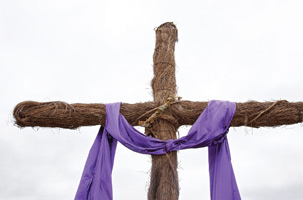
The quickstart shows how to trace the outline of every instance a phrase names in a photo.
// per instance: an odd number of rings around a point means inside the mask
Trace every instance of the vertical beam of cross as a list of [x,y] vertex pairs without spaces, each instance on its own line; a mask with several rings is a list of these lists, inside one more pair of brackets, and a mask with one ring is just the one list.
[[[18,104],[14,110],[15,123],[21,127],[55,127],[75,129],[82,126],[105,125],[105,120],[106,116],[104,104],[84,104],[80,103],[72,104],[68,104],[64,102],[40,102],[26,101]],[[176,92],[175,70],[174,49],[178,36],[177,29],[173,23],[165,23],[158,27],[156,31],[156,45],[154,55],[154,76],[152,83],[154,102],[150,102],[131,104],[123,103],[121,107],[121,112],[131,124],[136,125],[143,116],[147,118],[151,115],[150,111],[155,109],[157,105],[162,105],[170,95],[175,96]],[[244,126],[253,127],[272,127],[291,124],[302,123],[303,119],[303,102],[288,102],[284,100],[274,102],[258,102],[254,101],[242,103],[237,103],[237,109],[231,124],[234,127]],[[177,200],[179,195],[179,190],[177,168],[177,152],[171,152],[165,155],[152,156],[152,164],[150,186],[148,193],[148,200]],[[158,117],[152,127],[146,129],[146,132],[153,136],[162,140],[175,139],[177,128],[182,125],[192,125],[207,105],[207,102],[180,101],[178,107],[174,105]]]
[[[152,83],[154,102],[161,106],[169,96],[176,96],[175,64],[174,51],[178,35],[176,26],[172,23],[164,23],[156,29],[156,44],[153,58],[154,66],[154,76]],[[179,196],[179,189],[177,169],[177,152],[170,152],[165,155],[152,155],[152,162],[150,186],[148,193],[148,200],[177,200]],[[161,140],[176,139],[176,133],[177,127],[175,122],[178,120],[173,117],[171,112],[168,109],[164,114],[160,116],[154,124],[152,128],[145,130],[147,132]]]

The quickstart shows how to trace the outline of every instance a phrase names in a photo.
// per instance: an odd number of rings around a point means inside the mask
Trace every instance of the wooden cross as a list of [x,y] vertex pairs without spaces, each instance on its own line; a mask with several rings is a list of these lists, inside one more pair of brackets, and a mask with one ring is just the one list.
[[[173,23],[169,22],[161,25],[156,29],[156,42],[153,60],[154,77],[151,84],[152,85],[154,102],[149,102],[132,104],[122,103],[120,111],[131,125],[138,125],[139,120],[145,120],[150,117],[159,106],[164,104],[167,98],[171,96],[176,97],[175,63],[174,54],[175,44],[178,38],[178,32],[176,27]],[[106,117],[105,108],[105,104],[68,104],[64,102],[41,102],[26,101],[18,104],[14,110],[15,123],[21,127],[56,127],[74,129],[81,126],[104,125]],[[303,102],[290,103],[284,100],[264,103],[254,101],[242,103],[237,103],[237,109],[231,124],[234,127],[245,126],[257,128],[260,127],[270,127],[293,124],[302,122],[303,118]],[[147,127],[145,132],[162,140],[176,139],[176,132],[179,127],[183,125],[192,125],[201,113],[207,107],[208,102],[175,101],[165,111],[155,118],[154,122],[151,126]],[[152,160],[151,177],[148,195],[148,200],[177,200],[179,196],[179,187],[177,169],[177,152],[171,152],[166,155],[153,155]]]

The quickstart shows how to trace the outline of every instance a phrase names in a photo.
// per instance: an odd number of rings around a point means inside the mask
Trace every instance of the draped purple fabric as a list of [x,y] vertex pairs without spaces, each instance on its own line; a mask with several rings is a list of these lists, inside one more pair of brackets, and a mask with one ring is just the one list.
[[211,101],[193,125],[186,136],[180,138],[175,140],[170,140],[164,141],[144,135],[131,126],[120,113],[120,103],[106,104],[106,122],[105,127],[101,127],[88,156],[76,195],[75,200],[113,200],[112,185],[112,180],[111,176],[113,167],[116,147],[118,141],[128,148],[136,152],[144,154],[165,154],[170,151],[177,151],[182,149],[193,148],[208,147],[209,153],[210,194],[212,200],[241,200],[231,162],[231,158],[226,134],[228,133],[229,126],[236,109],[236,104],[232,102],[220,101]]

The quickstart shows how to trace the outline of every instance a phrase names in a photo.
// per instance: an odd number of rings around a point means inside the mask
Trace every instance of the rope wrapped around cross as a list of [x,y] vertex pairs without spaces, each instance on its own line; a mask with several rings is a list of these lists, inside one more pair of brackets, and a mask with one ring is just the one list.
[[[146,113],[140,116],[136,121],[138,121],[138,125],[142,127],[149,128],[153,124],[155,120],[153,120],[170,107],[170,105],[174,104],[175,103],[180,102],[181,98],[182,97],[175,97],[171,95],[166,99],[166,100],[164,104],[154,109],[153,109]],[[156,110],[149,118],[144,121],[140,121],[139,119],[153,111]]]

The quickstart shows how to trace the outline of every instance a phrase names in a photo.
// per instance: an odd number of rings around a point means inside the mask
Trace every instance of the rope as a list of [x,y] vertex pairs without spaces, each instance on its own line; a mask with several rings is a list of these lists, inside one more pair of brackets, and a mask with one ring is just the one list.
[[281,102],[282,101],[277,101],[275,102],[270,106],[266,109],[260,112],[255,118],[251,120],[248,124],[251,124],[255,121],[261,116],[265,113],[272,109],[277,103]]
[[178,174],[175,168],[174,167],[174,166],[170,158],[170,156],[171,152],[168,152],[164,155],[166,155],[167,159],[169,162],[169,164],[174,174],[175,179],[177,176],[178,178]]
[[[172,105],[176,103],[180,102],[181,98],[179,97],[177,97],[178,101],[175,101],[175,97],[171,96],[169,96],[167,100],[166,100],[164,104],[145,113],[137,118],[136,121],[138,121],[138,125],[146,128],[151,127],[151,126],[154,122],[154,120],[158,115],[162,113],[166,110]],[[153,112],[154,112],[148,119],[144,121],[143,121],[138,120],[145,116]]]

